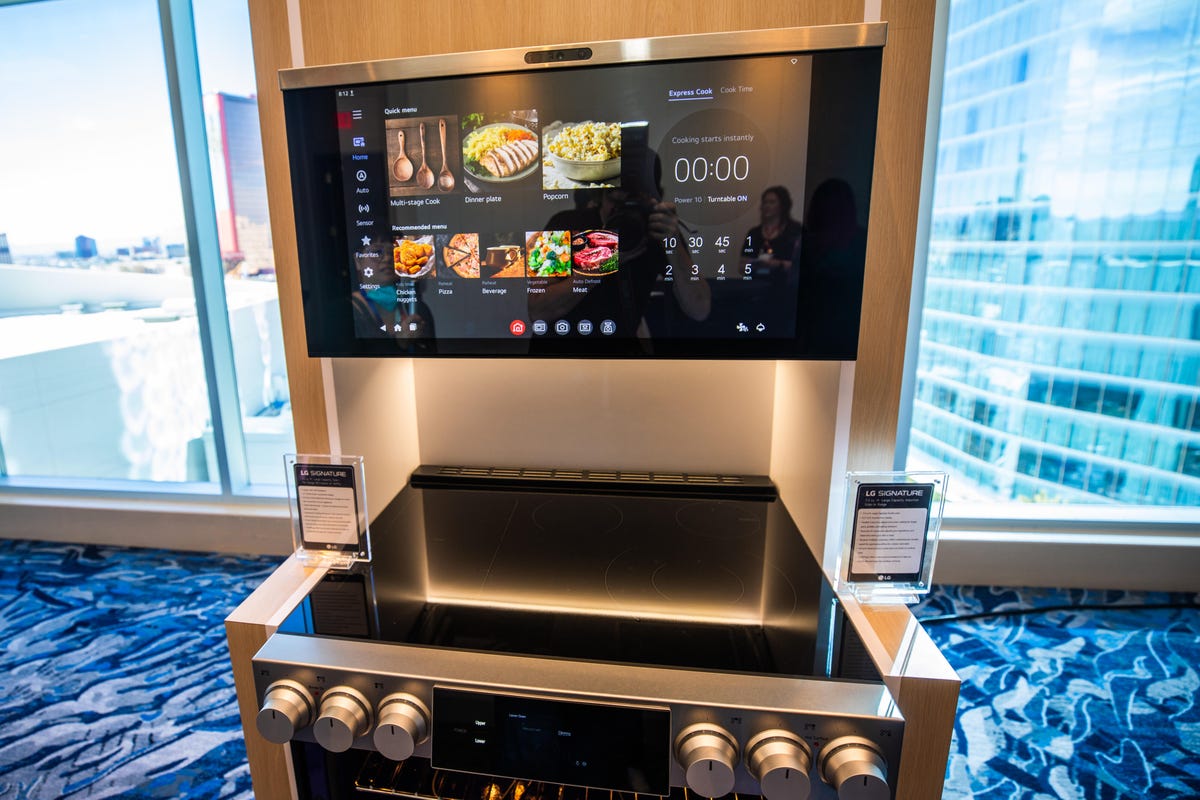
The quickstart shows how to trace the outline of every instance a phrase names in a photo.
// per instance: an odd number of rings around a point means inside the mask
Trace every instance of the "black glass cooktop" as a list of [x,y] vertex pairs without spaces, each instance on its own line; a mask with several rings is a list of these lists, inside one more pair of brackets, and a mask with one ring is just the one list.
[[347,573],[329,573],[281,625],[281,632],[368,639],[412,645],[681,668],[874,680],[878,678],[851,627],[844,624],[833,592],[781,501],[710,492],[704,496],[621,494],[590,492],[585,481],[570,492],[515,488],[457,488],[452,481],[433,488],[406,487],[371,524],[373,562]]

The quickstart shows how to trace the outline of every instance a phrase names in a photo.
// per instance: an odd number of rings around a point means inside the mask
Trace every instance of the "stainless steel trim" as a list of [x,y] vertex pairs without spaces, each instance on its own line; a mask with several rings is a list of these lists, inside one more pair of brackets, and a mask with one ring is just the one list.
[[[841,718],[902,719],[884,685],[753,674],[689,671],[684,681],[678,669],[495,654],[349,640],[317,638],[278,633],[270,638],[254,657],[254,662],[272,662],[291,668],[296,674],[317,671],[414,679],[431,685],[507,693],[549,695],[561,699],[602,703],[625,702],[655,707],[688,704],[762,710],[801,710],[805,713],[833,715]],[[354,686],[371,696],[370,686]]]
[[[885,46],[887,33],[887,22],[878,22],[672,36],[597,42],[584,42],[528,48],[512,48],[473,52],[432,55],[279,70],[280,89],[285,90],[416,79],[450,75],[465,75],[637,62],[644,62],[712,56],[739,56]],[[540,53],[585,47],[591,49],[593,55],[585,61],[574,60],[530,64],[525,59],[526,53]]]

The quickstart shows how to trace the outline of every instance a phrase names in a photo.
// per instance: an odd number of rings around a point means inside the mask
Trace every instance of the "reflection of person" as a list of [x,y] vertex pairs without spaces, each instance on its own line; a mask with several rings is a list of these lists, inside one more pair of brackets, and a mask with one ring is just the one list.
[[[355,267],[358,281],[351,295],[351,306],[356,338],[389,338],[407,340],[419,340],[434,336],[432,313],[421,297],[426,287],[424,280],[400,276],[395,272],[393,241],[387,239],[370,244],[356,255]],[[401,299],[401,286],[406,289],[408,300]]]
[[378,338],[383,337],[404,340],[417,340],[432,339],[435,335],[432,315],[428,307],[420,298],[423,287],[420,281],[416,281],[416,300],[408,302],[399,302],[394,286],[386,286],[370,289],[360,288],[351,294],[351,301],[354,318],[355,334],[358,338]]
[[770,270],[789,269],[802,232],[801,225],[791,217],[792,199],[789,190],[783,186],[771,186],[763,191],[760,200],[760,224],[749,230],[744,246],[744,254],[751,257],[756,267]]
[[720,290],[719,302],[709,322],[713,335],[725,337],[736,336],[762,325],[764,331],[783,336],[791,330],[796,306],[795,272],[792,268],[792,258],[798,246],[802,230],[800,224],[791,217],[792,201],[789,190],[780,184],[764,189],[760,197],[760,224],[748,230],[742,244],[743,276],[749,276],[750,280],[737,280],[726,283]]
[[604,228],[604,219],[611,217],[613,205],[610,199],[603,213],[600,207],[606,198],[605,191],[597,189],[576,188],[573,193],[574,208],[558,212],[552,216],[545,226],[545,230],[558,230],[579,231]]
[[[688,279],[683,265],[690,264],[690,256],[685,246],[678,246],[671,255],[665,252],[661,242],[670,236],[685,242],[674,203],[659,200],[659,194],[641,193],[624,188],[608,188],[597,190],[577,190],[574,209],[558,213],[547,222],[546,229],[570,230],[573,234],[592,229],[613,231],[619,236],[618,269],[584,292],[575,291],[572,280],[551,281],[543,294],[530,295],[529,319],[580,321],[586,319],[597,325],[607,318],[615,322],[617,336],[650,338],[663,332],[651,329],[650,317],[656,322],[669,319],[681,322],[705,320],[711,309],[711,296],[708,281]],[[651,305],[659,297],[666,298],[663,279],[669,272],[672,276],[669,293],[673,301],[669,310]],[[656,189],[660,175],[660,164],[654,156],[654,176]]]
[[800,246],[793,260],[799,275],[801,298],[799,330],[813,352],[820,355],[850,359],[856,356],[859,325],[861,313],[867,237],[865,228],[858,224],[856,202],[853,190],[843,179],[830,179],[819,185],[814,192],[808,207]]

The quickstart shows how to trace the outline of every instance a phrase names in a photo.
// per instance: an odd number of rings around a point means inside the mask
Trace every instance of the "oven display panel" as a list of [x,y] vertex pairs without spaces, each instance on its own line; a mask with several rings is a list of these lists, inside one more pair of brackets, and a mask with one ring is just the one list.
[[432,736],[432,763],[435,768],[620,791],[660,795],[670,794],[670,711],[665,708],[618,706],[552,700],[436,687],[434,693]]
[[299,87],[284,91],[307,336],[311,356],[755,357],[853,360],[857,352],[877,120],[881,48],[851,49],[752,54],[717,52],[685,58],[510,70],[475,74],[448,62],[427,77],[381,79]]

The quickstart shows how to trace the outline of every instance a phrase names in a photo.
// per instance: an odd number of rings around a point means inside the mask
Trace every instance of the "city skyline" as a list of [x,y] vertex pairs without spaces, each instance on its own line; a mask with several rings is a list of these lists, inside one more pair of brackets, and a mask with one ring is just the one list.
[[[0,8],[6,46],[0,53],[0,108],[10,122],[0,126],[0,232],[6,233],[13,257],[50,256],[73,248],[74,236],[82,235],[96,239],[102,252],[155,236],[174,243],[186,241],[177,159],[167,91],[157,4],[151,0],[112,0],[101,5],[80,0],[46,0]],[[255,92],[254,76],[245,3],[234,0],[204,0],[193,11],[204,92],[222,91],[247,97]]]
[[[186,247],[185,242],[167,242],[160,236],[150,234],[134,237],[127,241],[123,240],[116,244],[102,242],[85,231],[74,235],[64,234],[61,246],[56,245],[56,249],[32,253],[28,252],[19,254],[22,260],[65,259],[85,259],[92,258],[109,259],[125,257],[137,252],[149,252],[153,250],[165,252],[168,247]],[[79,255],[77,245],[80,239],[87,239],[96,252],[89,255]],[[0,241],[4,242],[3,251],[9,255],[7,234],[0,230]],[[0,260],[0,264],[13,262]]]

